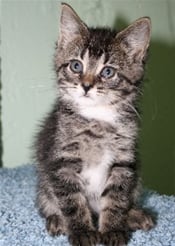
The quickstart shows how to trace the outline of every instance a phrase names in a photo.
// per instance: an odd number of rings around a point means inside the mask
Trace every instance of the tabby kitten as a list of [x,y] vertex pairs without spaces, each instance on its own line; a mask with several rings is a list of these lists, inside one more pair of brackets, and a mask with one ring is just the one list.
[[71,7],[66,4],[62,4],[60,35],[56,51],[55,64],[59,94],[52,111],[46,119],[36,141],[36,154],[38,165],[38,205],[41,212],[46,219],[46,225],[48,232],[52,235],[67,234],[71,245],[91,246],[97,244],[122,246],[127,244],[130,232],[139,229],[147,230],[153,227],[153,221],[149,214],[139,208],[137,203],[139,182],[135,157],[135,148],[138,129],[136,112],[134,105],[139,89],[140,82],[143,76],[145,60],[150,38],[150,19],[146,17],[138,19],[130,26],[118,33],[107,28],[90,28],[85,25]]

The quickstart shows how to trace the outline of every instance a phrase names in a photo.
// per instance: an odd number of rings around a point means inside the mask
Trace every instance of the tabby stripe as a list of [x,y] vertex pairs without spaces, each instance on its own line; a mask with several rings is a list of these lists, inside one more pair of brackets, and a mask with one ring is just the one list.
[[115,140],[124,139],[132,139],[132,137],[125,136],[120,134],[116,134],[115,139],[114,137]]
[[56,73],[59,73],[61,69],[66,67],[70,64],[68,63],[63,63],[62,65],[57,68],[56,69]]
[[110,54],[106,52],[104,53],[105,55],[104,64],[105,64],[109,61],[110,55]]
[[136,169],[136,162],[132,162],[134,161],[130,162],[126,162],[114,163],[111,168],[111,169],[119,167],[120,168],[126,168],[131,169],[131,171]]
[[[129,89],[123,88],[117,90],[122,92],[122,96],[129,96],[127,95],[137,93],[137,89],[135,86],[134,88],[130,89],[132,88]],[[134,86],[134,85],[133,84],[133,86]]]
[[72,216],[76,214],[78,210],[78,206],[73,206],[72,203],[68,203],[68,200],[66,206],[61,208],[61,210],[64,216]]
[[75,157],[69,158],[61,157],[55,161],[50,163],[48,166],[48,171],[50,171],[54,173],[55,172],[61,169],[61,168],[65,168],[67,167],[73,169],[78,172],[80,172],[81,168],[82,161],[81,158]]
[[80,55],[81,59],[83,60],[85,54],[87,50],[87,47],[85,47],[82,51]]
[[67,144],[67,145],[62,147],[62,150],[67,151],[72,151],[80,149],[79,148],[79,143],[77,142],[73,142],[69,144]]
[[119,78],[123,79],[129,84],[136,87],[140,87],[139,86],[141,83],[143,79],[143,76],[139,79],[133,82],[127,77],[124,75],[120,73],[118,73]]
[[123,185],[117,184],[111,184],[107,186],[104,190],[101,195],[103,197],[107,195],[110,195],[111,198],[116,199],[116,192],[117,194],[121,193],[124,194],[128,192],[124,187],[121,186]]
[[120,210],[120,214],[123,213],[127,212],[126,211],[126,209],[118,206],[116,206],[112,208],[108,207],[105,208],[101,211],[105,212],[109,212],[109,211],[113,214],[119,213]]
[[59,177],[55,176],[56,177],[52,176],[52,180],[50,181],[54,182],[54,193],[55,193],[57,197],[65,196],[66,197],[71,194],[72,195],[76,193],[82,192],[81,191],[81,189],[78,184],[74,183],[68,181],[68,178],[66,181],[62,180],[59,180]]
[[[120,184],[111,184],[107,186],[104,190],[101,195],[101,197],[109,196],[112,199],[116,200],[116,193],[118,196],[129,195],[130,191],[128,189],[132,190],[130,189],[133,187],[125,187],[123,184],[123,186]],[[119,204],[121,202],[125,202],[121,200],[122,201],[118,200]]]
[[101,195],[103,197],[107,195],[108,195],[109,192],[114,192],[117,190],[118,186],[115,184],[113,184],[105,188]]
[[98,135],[93,132],[89,129],[87,130],[85,130],[77,134],[76,136],[79,136],[84,134],[90,137],[97,138],[102,138],[102,136],[100,135]]
[[120,79],[124,79],[127,83],[133,86],[134,85],[130,79],[124,75],[120,73],[118,73],[118,75]]

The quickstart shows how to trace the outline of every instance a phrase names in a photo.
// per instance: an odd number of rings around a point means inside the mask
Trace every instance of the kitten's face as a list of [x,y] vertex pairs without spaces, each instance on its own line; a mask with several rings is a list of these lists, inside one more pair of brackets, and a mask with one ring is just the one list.
[[135,96],[137,87],[136,82],[142,78],[143,74],[143,61],[145,57],[149,42],[150,30],[150,22],[148,18],[144,18],[140,19],[123,31],[117,34],[117,33],[108,29],[95,29],[89,28],[83,23],[72,9],[68,5],[63,5],[61,21],[61,26],[60,39],[58,45],[56,60],[56,67],[58,75],[60,95],[63,99],[80,106],[108,106],[113,105],[122,100],[132,100]]
[[71,100],[75,103],[84,106],[82,105],[96,106],[110,104],[114,103],[117,99],[116,95],[119,95],[118,90],[116,90],[119,79],[117,71],[118,67],[116,63],[105,62],[105,55],[103,52],[99,57],[91,56],[90,55],[89,49],[86,49],[82,57],[81,54],[72,56],[67,62],[67,66],[62,70],[64,71],[60,76],[61,78],[59,86],[61,92],[65,99]]

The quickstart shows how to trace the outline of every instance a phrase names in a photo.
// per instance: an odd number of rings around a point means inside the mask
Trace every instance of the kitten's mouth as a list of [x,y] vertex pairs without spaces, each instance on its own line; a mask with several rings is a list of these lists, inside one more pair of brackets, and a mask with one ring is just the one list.
[[93,100],[91,96],[87,93],[85,93],[80,97],[83,98],[86,100],[86,99],[89,100]]
[[91,97],[88,92],[87,92],[83,93],[84,94],[80,97],[92,98]]
[[85,93],[84,96],[85,97],[90,98],[89,94]]

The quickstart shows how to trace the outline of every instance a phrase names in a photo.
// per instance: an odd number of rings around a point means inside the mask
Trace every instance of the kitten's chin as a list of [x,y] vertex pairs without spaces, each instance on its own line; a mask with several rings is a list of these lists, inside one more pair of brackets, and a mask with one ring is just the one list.
[[76,106],[80,107],[83,106],[83,107],[86,106],[86,107],[95,105],[96,103],[93,97],[88,94],[85,95],[84,93],[78,94],[71,93],[69,94],[70,93],[62,95],[62,98],[63,100],[75,105]]
[[82,106],[95,106],[96,105],[96,101],[92,98],[93,97],[87,94],[86,95],[82,95],[82,96],[76,98],[75,101],[77,105]]
[[109,104],[108,100],[103,96],[104,97],[97,95],[97,93],[95,89],[93,89],[87,92],[86,94],[81,88],[77,88],[79,89],[75,91],[76,90],[70,91],[69,89],[68,93],[64,93],[63,97],[65,101],[69,101],[70,102],[74,105],[79,108],[90,107],[108,106]]

